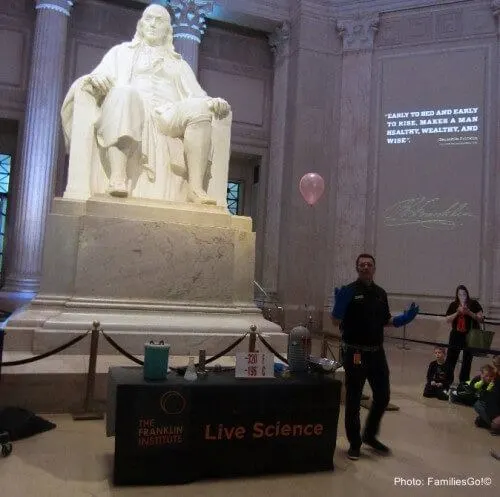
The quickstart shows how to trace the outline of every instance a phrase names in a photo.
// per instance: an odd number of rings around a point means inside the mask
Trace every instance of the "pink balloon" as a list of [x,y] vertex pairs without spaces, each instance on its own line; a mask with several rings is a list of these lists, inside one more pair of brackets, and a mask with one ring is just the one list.
[[324,192],[325,186],[323,178],[319,174],[315,173],[306,173],[301,179],[299,185],[299,189],[303,198],[309,205],[313,205],[320,199]]

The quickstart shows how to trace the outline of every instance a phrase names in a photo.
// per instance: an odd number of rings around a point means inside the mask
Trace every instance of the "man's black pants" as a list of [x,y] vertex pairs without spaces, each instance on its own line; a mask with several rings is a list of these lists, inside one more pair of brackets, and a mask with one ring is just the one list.
[[372,405],[365,425],[364,438],[371,439],[377,436],[382,417],[389,403],[390,395],[389,370],[384,350],[380,349],[372,352],[361,351],[361,365],[354,364],[354,356],[356,349],[349,347],[343,351],[346,395],[345,406],[345,425],[347,437],[351,446],[358,449],[361,445],[360,405],[363,388],[367,379],[373,393]]

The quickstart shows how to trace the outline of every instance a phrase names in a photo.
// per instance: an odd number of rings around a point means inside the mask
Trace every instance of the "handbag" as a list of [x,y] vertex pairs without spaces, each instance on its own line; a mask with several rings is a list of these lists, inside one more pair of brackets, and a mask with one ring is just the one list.
[[491,346],[495,332],[484,329],[484,324],[482,324],[480,329],[471,328],[466,337],[466,341],[467,347],[472,348],[484,349],[489,350]]

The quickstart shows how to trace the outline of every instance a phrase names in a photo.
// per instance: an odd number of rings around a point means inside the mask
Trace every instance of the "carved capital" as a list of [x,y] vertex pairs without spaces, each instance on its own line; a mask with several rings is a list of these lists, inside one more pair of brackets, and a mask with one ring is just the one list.
[[497,32],[499,36],[500,34],[500,0],[492,0],[491,5],[491,9],[497,23]]
[[199,44],[206,29],[206,25],[205,18],[212,10],[214,2],[210,0],[171,0],[169,4],[169,8],[172,13],[172,25],[174,34],[174,38],[182,38],[191,40]]
[[72,7],[77,0],[36,0],[36,10],[50,10],[69,17],[71,12]]
[[493,14],[496,18],[499,18],[500,14],[500,0],[492,0],[491,5],[491,7]]
[[269,35],[269,43],[271,50],[277,58],[279,57],[288,55],[289,47],[290,32],[291,28],[289,22],[285,21],[282,25],[276,28],[274,32]]
[[343,49],[345,52],[350,51],[372,50],[373,48],[375,35],[378,30],[379,24],[379,15],[363,16],[358,15],[352,18],[337,21],[337,30],[340,36],[343,40]]

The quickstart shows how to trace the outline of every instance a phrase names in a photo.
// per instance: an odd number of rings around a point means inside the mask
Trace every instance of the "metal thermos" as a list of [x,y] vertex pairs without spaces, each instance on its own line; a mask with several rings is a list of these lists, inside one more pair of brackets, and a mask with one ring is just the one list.
[[288,346],[288,359],[290,372],[306,372],[308,369],[308,360],[310,353],[311,338],[309,330],[303,326],[296,326],[290,332]]

